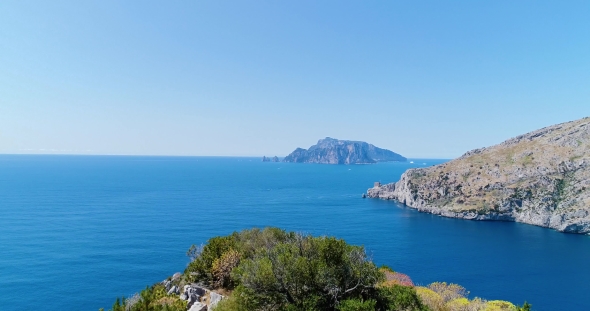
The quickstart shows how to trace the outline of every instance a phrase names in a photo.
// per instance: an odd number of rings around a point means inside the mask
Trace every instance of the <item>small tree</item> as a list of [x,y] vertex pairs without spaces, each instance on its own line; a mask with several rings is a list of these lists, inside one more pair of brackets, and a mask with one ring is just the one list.
[[351,298],[359,298],[368,294],[383,277],[376,267],[367,257],[362,247],[348,245],[342,240],[326,237],[315,237],[298,235],[294,240],[288,243],[281,243],[269,250],[263,250],[257,257],[243,261],[236,270],[235,277],[243,286],[246,293],[254,293],[254,300],[263,303],[255,309],[269,308],[273,305],[282,306],[291,305],[302,310],[312,305],[319,310],[334,310],[339,302]]
[[237,267],[240,261],[240,254],[236,251],[232,249],[226,252],[219,258],[214,261],[212,265],[213,286],[217,288],[234,288],[234,283],[231,277],[231,273],[234,268]]

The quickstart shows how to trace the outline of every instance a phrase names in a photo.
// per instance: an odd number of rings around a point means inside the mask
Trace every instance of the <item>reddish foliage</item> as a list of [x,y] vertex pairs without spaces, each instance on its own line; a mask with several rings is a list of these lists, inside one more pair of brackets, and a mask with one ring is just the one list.
[[398,285],[413,287],[414,285],[413,281],[411,279],[408,275],[402,273],[394,272],[390,272],[388,271],[385,273],[386,277],[386,284],[391,285],[397,284]]

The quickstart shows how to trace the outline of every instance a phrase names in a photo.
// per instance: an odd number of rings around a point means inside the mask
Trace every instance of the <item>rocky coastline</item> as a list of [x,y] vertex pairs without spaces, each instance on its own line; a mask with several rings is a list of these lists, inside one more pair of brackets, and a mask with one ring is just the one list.
[[431,167],[425,168],[409,169],[403,174],[398,182],[384,185],[377,184],[366,192],[366,197],[390,200],[395,200],[419,211],[447,217],[475,220],[489,220],[512,221],[550,228],[563,232],[571,233],[590,234],[590,117],[579,120],[555,125],[513,138],[495,146],[473,150],[452,161]]

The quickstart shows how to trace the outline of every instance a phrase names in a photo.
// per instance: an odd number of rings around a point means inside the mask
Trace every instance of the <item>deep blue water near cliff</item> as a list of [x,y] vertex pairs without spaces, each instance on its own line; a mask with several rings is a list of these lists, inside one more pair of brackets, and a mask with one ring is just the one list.
[[116,296],[129,295],[178,271],[182,271],[188,262],[185,253],[191,244],[201,244],[210,237],[256,226],[278,226],[286,229],[341,237],[352,243],[364,245],[378,264],[385,264],[410,275],[418,285],[438,281],[457,282],[471,291],[471,297],[478,296],[488,299],[502,299],[522,303],[525,299],[532,303],[535,310],[581,310],[590,308],[590,298],[587,291],[590,282],[590,237],[564,234],[524,224],[493,222],[477,222],[444,218],[420,213],[392,202],[364,199],[359,196],[375,181],[393,182],[409,167],[436,164],[442,160],[415,160],[416,164],[404,163],[386,163],[374,165],[340,166],[276,163],[262,163],[256,158],[112,157],[78,156],[25,156],[3,155],[0,159],[0,310],[96,310],[100,307],[110,307]]

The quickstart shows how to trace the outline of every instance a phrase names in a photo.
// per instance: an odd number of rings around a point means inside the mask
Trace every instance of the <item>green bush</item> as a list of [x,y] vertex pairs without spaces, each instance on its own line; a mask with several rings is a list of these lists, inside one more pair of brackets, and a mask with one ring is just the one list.
[[365,301],[358,299],[348,299],[343,301],[338,305],[337,309],[340,311],[374,311],[376,307],[376,301],[374,300],[365,300]]
[[316,237],[297,235],[293,239],[276,245],[270,249],[263,248],[258,251],[254,258],[246,259],[234,270],[234,278],[259,304],[249,306],[254,310],[266,310],[272,306],[289,306],[304,310],[315,307],[319,310],[333,310],[339,301],[368,295],[378,282],[383,279],[383,275],[372,262],[368,260],[362,247],[352,246],[339,239],[328,237]]
[[377,294],[377,310],[413,310],[428,311],[429,309],[422,302],[415,289],[412,287],[397,285],[390,286],[380,287],[379,286]]
[[235,295],[233,295],[227,299],[223,299],[223,300],[219,302],[215,309],[215,311],[248,311],[248,310],[241,306],[238,302]]
[[525,301],[522,307],[520,306],[518,306],[516,307],[517,311],[531,311],[532,305]]
[[[344,240],[331,237],[317,237],[289,232],[276,228],[243,230],[227,236],[211,238],[203,247],[192,246],[187,253],[191,260],[182,277],[175,280],[177,286],[191,282],[198,282],[210,287],[218,288],[232,295],[218,304],[216,311],[337,311],[396,311],[423,311],[444,309],[446,301],[462,307],[467,293],[464,288],[454,284],[434,283],[427,288],[385,283],[385,271],[392,273],[392,269],[386,267],[378,268],[367,256],[363,247],[346,244]],[[187,303],[179,299],[178,295],[167,295],[164,285],[156,284],[130,299],[118,299],[110,311],[186,311]],[[530,305],[526,304],[517,310],[530,311]]]
[[[185,271],[185,275],[189,276],[191,281],[198,280],[210,286],[214,281],[213,272],[212,270],[214,262],[223,256],[223,254],[236,247],[236,242],[234,236],[227,236],[225,237],[215,237],[209,240],[207,244],[202,249],[195,259],[189,265]],[[193,245],[189,251],[196,249],[197,248]]]
[[[389,287],[378,288],[375,286],[384,280],[384,275],[367,257],[363,247],[350,245],[343,240],[331,237],[316,237],[289,232],[276,228],[259,229],[247,230],[224,237],[211,238],[201,250],[193,246],[189,252],[194,258],[185,271],[185,276],[190,275],[191,280],[213,285],[221,285],[227,289],[234,289],[231,301],[224,302],[219,306],[225,310],[327,310],[351,310],[355,308],[363,308],[369,310],[396,310],[403,307],[407,310],[424,310],[413,288]],[[231,269],[231,282],[226,276]]]
[[[160,283],[143,290],[137,297],[133,297],[133,299],[117,299],[110,311],[186,311],[187,307],[187,303],[179,299],[179,297],[175,295],[167,295],[164,288]],[[98,310],[103,311],[103,309]]]

